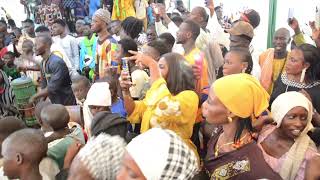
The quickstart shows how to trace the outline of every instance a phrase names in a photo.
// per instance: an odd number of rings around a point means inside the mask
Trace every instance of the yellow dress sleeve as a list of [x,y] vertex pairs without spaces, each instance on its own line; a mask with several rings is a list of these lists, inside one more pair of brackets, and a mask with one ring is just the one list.
[[303,33],[299,33],[298,35],[294,35],[293,38],[294,41],[297,46],[299,46],[307,42],[305,41]]
[[[156,115],[157,114],[162,117],[157,119],[158,123],[160,124],[165,123],[169,123],[169,124],[173,123],[177,125],[183,125],[190,124],[192,127],[195,122],[197,114],[198,108],[199,99],[196,93],[192,91],[184,91],[175,96],[170,95],[165,97],[159,104],[156,110]],[[161,110],[163,112],[157,112],[157,111]]]
[[135,108],[133,112],[128,118],[129,122],[133,124],[140,123],[142,118],[143,114],[147,108],[146,104],[145,106],[143,99],[142,101],[135,101]]

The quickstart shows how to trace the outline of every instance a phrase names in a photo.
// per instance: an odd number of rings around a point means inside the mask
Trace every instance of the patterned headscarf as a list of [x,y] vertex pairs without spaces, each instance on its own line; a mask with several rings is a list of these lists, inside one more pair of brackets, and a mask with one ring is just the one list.
[[130,155],[135,161],[146,178],[146,179],[151,180],[165,179],[168,180],[174,179],[181,180],[189,179],[193,178],[198,171],[198,167],[197,158],[193,151],[184,143],[182,139],[173,132],[169,130],[164,130],[160,128],[154,128],[140,135],[131,141],[127,146],[127,150]]
[[115,179],[120,169],[121,161],[125,151],[126,142],[119,136],[112,136],[105,134],[101,134],[95,138],[90,139],[86,145],[81,149],[77,156],[80,160],[85,166],[87,168],[94,179]]
[[93,17],[97,17],[99,18],[106,23],[110,23],[111,22],[110,13],[108,10],[104,9],[99,9],[94,13]]

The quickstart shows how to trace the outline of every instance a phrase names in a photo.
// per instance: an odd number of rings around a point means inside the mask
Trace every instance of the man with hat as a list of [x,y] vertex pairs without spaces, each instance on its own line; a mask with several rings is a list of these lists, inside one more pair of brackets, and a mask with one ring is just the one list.
[[100,78],[104,77],[106,75],[106,71],[111,64],[111,45],[112,43],[116,43],[116,40],[112,37],[108,31],[108,25],[111,21],[110,14],[108,10],[102,9],[98,9],[93,16],[91,26],[91,30],[95,33],[96,33],[98,37],[97,41],[96,56],[96,63],[95,67],[96,71],[95,70],[96,75]]
[[254,35],[253,28],[250,24],[244,21],[238,21],[238,22],[234,24],[232,28],[225,30],[226,32],[230,34],[230,49],[236,48],[239,49],[239,48],[249,51],[249,47]]

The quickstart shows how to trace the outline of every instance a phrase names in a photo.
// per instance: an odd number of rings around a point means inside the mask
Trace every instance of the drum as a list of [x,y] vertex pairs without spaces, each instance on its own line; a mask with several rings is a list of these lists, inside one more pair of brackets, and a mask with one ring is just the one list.
[[29,104],[29,100],[32,96],[36,94],[36,88],[32,81],[32,79],[24,76],[25,77],[18,78],[11,82],[11,86],[12,86],[15,97],[17,107],[26,123],[27,126],[32,127],[36,125],[37,121],[34,114],[34,110],[35,110],[34,106]]

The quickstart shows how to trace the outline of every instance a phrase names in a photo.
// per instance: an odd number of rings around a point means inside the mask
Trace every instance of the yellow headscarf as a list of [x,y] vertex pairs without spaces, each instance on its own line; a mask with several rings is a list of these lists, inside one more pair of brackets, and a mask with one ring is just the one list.
[[219,99],[226,107],[230,111],[235,115],[242,118],[247,118],[251,116],[258,117],[264,111],[268,108],[269,104],[269,95],[256,79],[253,76],[243,73],[237,74],[226,76],[217,80],[213,85],[213,90],[215,94]]

